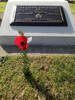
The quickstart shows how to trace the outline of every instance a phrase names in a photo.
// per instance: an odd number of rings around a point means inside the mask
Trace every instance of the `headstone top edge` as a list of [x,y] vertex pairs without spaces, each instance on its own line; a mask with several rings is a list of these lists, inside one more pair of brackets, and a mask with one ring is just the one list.
[[[36,0],[8,0],[8,2],[17,2],[24,1],[28,2],[31,1],[29,2],[34,1],[32,2],[38,1]],[[66,0],[37,0],[39,1],[45,1],[48,2],[46,1],[55,2],[65,2]]]

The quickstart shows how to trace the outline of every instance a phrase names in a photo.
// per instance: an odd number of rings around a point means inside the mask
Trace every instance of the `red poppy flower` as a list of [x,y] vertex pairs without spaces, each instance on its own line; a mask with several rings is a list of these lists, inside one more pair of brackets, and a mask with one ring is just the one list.
[[16,45],[18,45],[21,50],[26,50],[28,47],[27,41],[27,37],[25,36],[19,36],[17,37],[16,37],[14,41]]

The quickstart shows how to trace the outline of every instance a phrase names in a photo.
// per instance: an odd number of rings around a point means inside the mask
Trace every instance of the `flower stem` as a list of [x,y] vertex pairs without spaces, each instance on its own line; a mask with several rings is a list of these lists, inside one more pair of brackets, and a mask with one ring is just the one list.
[[26,53],[26,51],[22,51],[22,57],[24,65],[23,69],[23,73],[26,75],[28,75],[30,71],[29,70],[30,62],[28,57]]

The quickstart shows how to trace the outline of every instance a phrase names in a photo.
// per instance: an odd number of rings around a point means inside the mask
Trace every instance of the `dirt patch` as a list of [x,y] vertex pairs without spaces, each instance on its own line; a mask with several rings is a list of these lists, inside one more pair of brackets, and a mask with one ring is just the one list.
[[3,17],[3,13],[0,13],[0,19],[4,18]]
[[73,18],[75,19],[75,14],[73,14]]

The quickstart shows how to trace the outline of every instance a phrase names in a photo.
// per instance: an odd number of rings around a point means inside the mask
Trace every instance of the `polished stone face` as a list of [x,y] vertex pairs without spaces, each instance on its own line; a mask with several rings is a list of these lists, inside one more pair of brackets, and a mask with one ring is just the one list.
[[67,22],[64,14],[63,7],[61,6],[17,6],[16,11],[15,18],[13,23],[10,24],[13,26],[67,26]]

